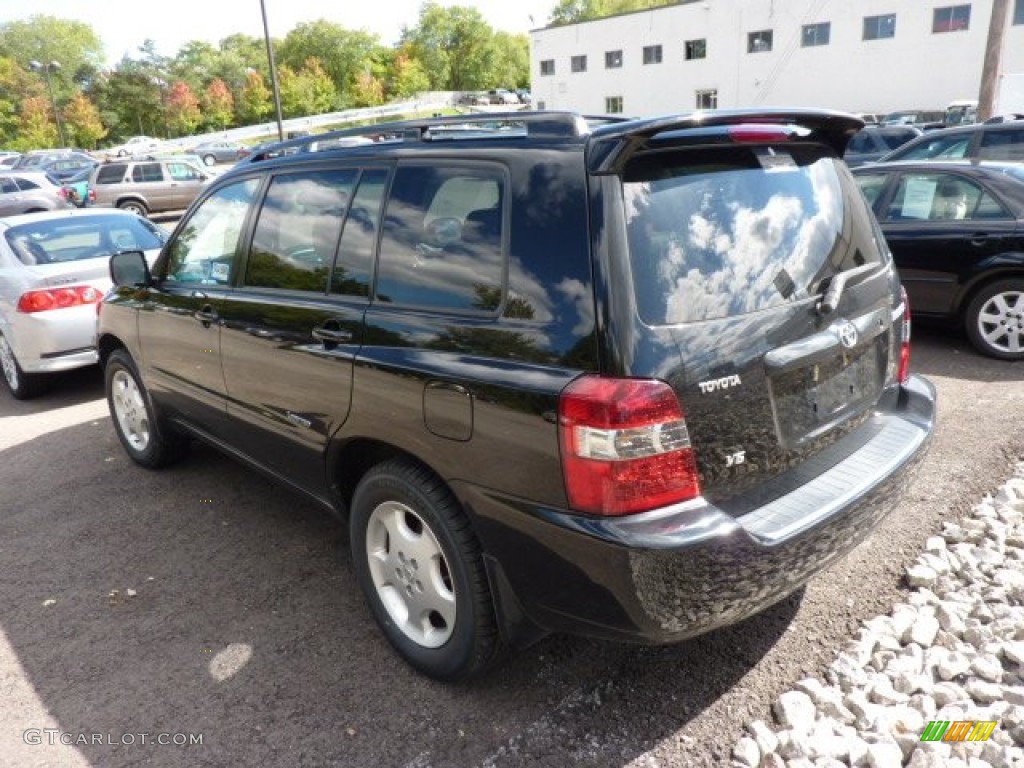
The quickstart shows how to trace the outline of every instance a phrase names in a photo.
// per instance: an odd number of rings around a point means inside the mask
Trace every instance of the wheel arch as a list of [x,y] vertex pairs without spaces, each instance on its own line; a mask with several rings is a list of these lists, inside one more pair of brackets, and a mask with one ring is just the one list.
[[101,368],[105,366],[109,357],[115,350],[122,349],[127,350],[127,346],[118,338],[111,334],[103,334],[97,340],[97,349]]
[[118,197],[115,203],[115,207],[121,208],[120,207],[127,203],[135,203],[141,206],[148,212],[150,208],[146,200],[138,195],[131,194],[129,195],[123,195]]
[[1024,260],[1021,264],[1006,265],[996,270],[990,270],[978,275],[969,282],[961,292],[957,302],[956,313],[959,322],[962,326],[966,321],[967,309],[978,294],[993,283],[1008,279],[1024,280]]

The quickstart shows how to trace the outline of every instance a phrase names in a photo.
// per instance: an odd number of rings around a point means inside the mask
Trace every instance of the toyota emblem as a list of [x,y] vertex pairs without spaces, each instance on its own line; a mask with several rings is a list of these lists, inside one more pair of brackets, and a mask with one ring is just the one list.
[[858,339],[858,333],[854,324],[850,322],[846,322],[839,326],[837,330],[839,340],[842,346],[847,349],[851,349],[856,346]]

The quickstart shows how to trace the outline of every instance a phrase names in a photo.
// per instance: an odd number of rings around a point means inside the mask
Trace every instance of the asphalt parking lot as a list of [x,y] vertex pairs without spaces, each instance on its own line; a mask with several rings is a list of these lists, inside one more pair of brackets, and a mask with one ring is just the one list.
[[913,367],[931,378],[940,392],[939,422],[931,452],[900,507],[869,540],[801,593],[739,626],[669,648],[641,648],[562,637],[547,638],[474,685],[446,686],[416,676],[390,653],[356,590],[343,523],[211,450],[199,446],[183,464],[154,474],[130,464],[109,423],[98,370],[63,375],[52,393],[24,404],[0,392],[0,762],[21,768],[103,766],[503,766],[723,766],[746,719],[768,719],[771,699],[807,674],[817,674],[862,618],[886,611],[902,587],[902,571],[942,521],[962,513],[1024,456],[1024,366],[980,358],[961,337],[917,327]]

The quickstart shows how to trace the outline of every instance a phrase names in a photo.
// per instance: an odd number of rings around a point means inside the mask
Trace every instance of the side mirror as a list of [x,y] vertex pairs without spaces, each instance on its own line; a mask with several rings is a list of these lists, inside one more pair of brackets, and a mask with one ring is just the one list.
[[152,277],[143,251],[134,250],[116,253],[111,257],[109,265],[111,278],[115,287],[146,287],[151,285]]

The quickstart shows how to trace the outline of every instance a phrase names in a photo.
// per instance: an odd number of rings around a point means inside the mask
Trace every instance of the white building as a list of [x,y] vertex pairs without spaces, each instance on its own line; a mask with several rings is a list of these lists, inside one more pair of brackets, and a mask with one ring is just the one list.
[[[576,110],[585,113],[619,112],[640,116],[718,107],[820,107],[860,112],[887,112],[902,109],[942,110],[951,100],[978,98],[993,0],[954,3],[945,0],[685,0],[675,5],[531,32],[531,66],[533,98],[536,108]],[[1009,0],[1000,72],[1024,73],[1024,0]]]

